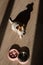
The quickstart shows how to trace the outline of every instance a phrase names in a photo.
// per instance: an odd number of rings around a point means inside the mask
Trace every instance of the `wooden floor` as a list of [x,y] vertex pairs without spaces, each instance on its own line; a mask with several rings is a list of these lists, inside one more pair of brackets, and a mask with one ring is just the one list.
[[[27,65],[31,65],[32,49],[33,48],[33,43],[34,43],[34,36],[35,36],[36,23],[37,23],[37,13],[38,13],[38,8],[40,7],[38,5],[39,5],[39,0],[20,0],[18,1],[18,0],[15,0],[15,2],[13,6],[13,8],[10,16],[12,17],[13,20],[17,16],[18,13],[21,12],[21,11],[26,9],[26,6],[27,4],[32,2],[34,3],[34,6],[33,6],[33,11],[31,12],[31,16],[28,24],[26,29],[26,34],[24,35],[23,39],[19,39],[18,35],[16,33],[11,30],[11,25],[8,20],[8,24],[5,33],[4,33],[4,37],[2,42],[1,49],[0,49],[0,65],[21,65],[21,64],[18,63],[18,61],[15,62],[10,61],[7,57],[7,54],[9,49],[13,44],[17,44],[20,45],[22,47],[22,46],[27,46],[29,49],[30,50],[30,57],[29,59]],[[0,25],[1,25],[1,21],[2,21],[7,5],[8,4],[9,0],[0,0]],[[7,22],[7,21],[6,21]],[[2,29],[3,30],[3,29]],[[1,34],[0,34],[1,35]],[[23,65],[23,64],[22,65]],[[26,64],[25,65],[26,65]]]

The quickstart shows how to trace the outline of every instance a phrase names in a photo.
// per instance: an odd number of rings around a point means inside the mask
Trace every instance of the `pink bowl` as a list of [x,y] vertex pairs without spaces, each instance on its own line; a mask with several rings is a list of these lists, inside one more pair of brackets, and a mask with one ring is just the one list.
[[24,62],[22,62],[19,60],[17,61],[21,64],[27,64],[28,62],[28,60]]
[[10,49],[12,50],[9,50],[8,55],[7,55],[9,60],[13,61],[18,60],[18,56],[19,54],[18,50],[14,49]]

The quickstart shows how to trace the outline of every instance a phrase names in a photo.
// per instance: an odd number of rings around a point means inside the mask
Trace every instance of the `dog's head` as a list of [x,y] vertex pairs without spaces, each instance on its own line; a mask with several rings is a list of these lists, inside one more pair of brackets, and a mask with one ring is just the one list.
[[21,32],[24,30],[23,26],[19,26],[19,25],[15,28]]
[[24,26],[21,26],[19,25],[15,28],[19,31],[17,33],[19,34],[20,38],[22,38],[25,32],[24,31]]

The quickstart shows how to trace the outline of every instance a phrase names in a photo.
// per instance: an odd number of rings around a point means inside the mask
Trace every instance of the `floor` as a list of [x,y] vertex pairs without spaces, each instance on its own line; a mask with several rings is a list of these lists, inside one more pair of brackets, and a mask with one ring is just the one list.
[[[13,20],[18,14],[18,13],[26,9],[26,5],[32,2],[34,3],[33,10],[31,13],[30,19],[26,28],[26,33],[23,38],[24,39],[20,39],[16,33],[11,30],[11,23],[10,25],[9,21],[5,21],[8,22],[7,27],[6,25],[6,30],[4,34],[3,39],[1,43],[0,54],[0,65],[24,65],[22,64],[21,64],[17,61],[13,62],[8,59],[7,55],[10,48],[13,44],[17,44],[22,47],[23,46],[27,46],[28,47],[30,51],[30,55],[27,65],[31,65],[31,63],[32,51],[34,40],[35,32],[37,20],[37,17],[39,5],[39,0],[22,0],[24,1],[20,0],[19,1],[17,0],[14,2],[14,3],[10,17],[11,16]],[[2,22],[1,22],[3,18],[4,14],[6,10],[6,8],[8,4],[9,0],[0,0],[0,26]],[[0,35],[1,35],[1,34],[0,33]],[[0,39],[1,39],[1,38],[0,37]],[[25,63],[25,65],[26,65],[26,64]]]

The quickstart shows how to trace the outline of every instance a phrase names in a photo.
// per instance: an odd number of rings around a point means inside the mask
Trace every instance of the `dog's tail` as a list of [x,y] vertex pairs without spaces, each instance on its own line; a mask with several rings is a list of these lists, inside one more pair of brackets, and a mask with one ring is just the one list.
[[13,21],[11,17],[10,16],[9,21],[12,25]]

